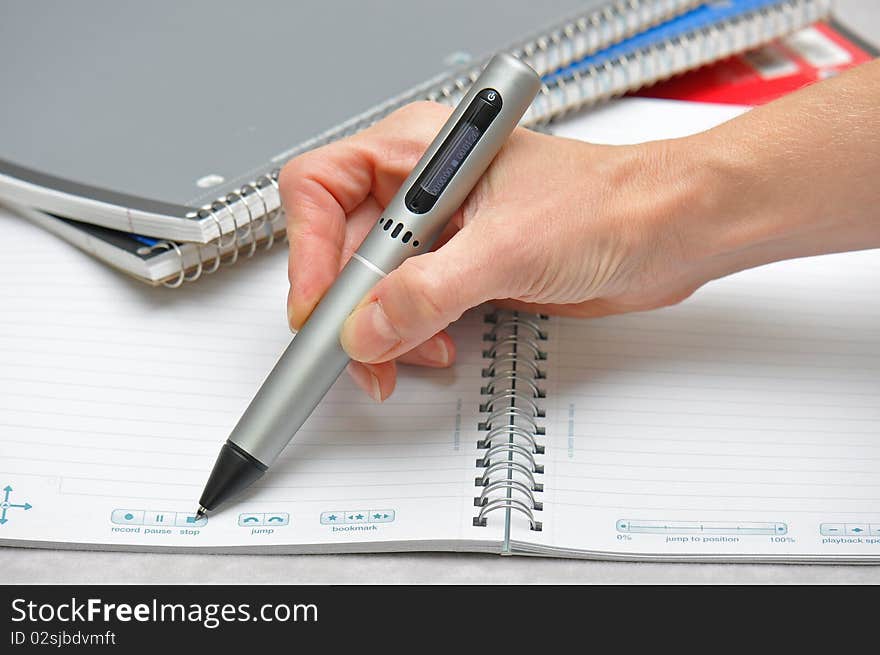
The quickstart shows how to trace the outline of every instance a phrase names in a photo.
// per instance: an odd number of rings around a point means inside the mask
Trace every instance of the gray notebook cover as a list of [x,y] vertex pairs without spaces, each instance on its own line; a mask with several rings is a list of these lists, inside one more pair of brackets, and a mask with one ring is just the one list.
[[[443,2],[356,1],[290,2],[193,2],[129,3],[95,0],[74,3],[32,0],[5,5],[0,26],[0,85],[5,99],[0,104],[0,173],[45,188],[165,216],[177,216],[235,190],[281,164],[294,147],[364,111],[462,65],[467,55],[477,60],[593,7],[610,4],[605,0],[447,0]],[[225,180],[205,189],[196,184],[208,176]]]

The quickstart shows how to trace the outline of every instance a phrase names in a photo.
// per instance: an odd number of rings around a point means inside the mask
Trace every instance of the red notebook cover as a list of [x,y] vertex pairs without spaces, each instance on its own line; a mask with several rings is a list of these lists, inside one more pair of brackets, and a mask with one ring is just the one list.
[[815,82],[872,59],[877,53],[876,49],[835,23],[818,23],[790,36],[753,51],[733,57],[642,90],[636,94],[640,96],[727,104],[760,105]]

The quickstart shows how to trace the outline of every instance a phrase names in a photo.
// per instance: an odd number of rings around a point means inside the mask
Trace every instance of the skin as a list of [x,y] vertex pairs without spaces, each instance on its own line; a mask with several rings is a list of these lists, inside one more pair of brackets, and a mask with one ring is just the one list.
[[[345,323],[340,341],[353,360],[348,370],[358,385],[379,402],[394,391],[397,363],[442,367],[453,364],[456,348],[444,329],[468,309],[490,300],[504,307],[587,318],[678,304],[706,282],[744,269],[784,259],[880,246],[880,61],[874,61],[756,109],[711,130],[684,138],[627,146],[601,146],[517,129],[452,221],[434,252],[411,258],[376,285]],[[288,314],[292,329],[302,325],[450,114],[448,107],[416,102],[357,135],[304,154],[285,165],[279,183],[288,218],[290,250]]]

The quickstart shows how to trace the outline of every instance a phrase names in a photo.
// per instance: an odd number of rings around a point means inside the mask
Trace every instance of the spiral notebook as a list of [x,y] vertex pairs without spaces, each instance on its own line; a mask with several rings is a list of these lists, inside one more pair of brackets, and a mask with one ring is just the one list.
[[124,232],[73,220],[1,200],[0,204],[16,214],[45,229],[112,267],[150,285],[176,288],[187,282],[195,281],[205,274],[212,274],[224,266],[230,266],[271,248],[275,243],[286,239],[286,223],[280,208],[258,219],[242,230],[236,238],[227,235],[208,244],[177,242]]
[[[241,500],[204,520],[190,514],[217,450],[289,339],[282,305],[287,291],[285,253],[278,248],[224,279],[213,277],[170,294],[110,274],[99,262],[79,255],[36,226],[3,214],[0,219],[8,248],[0,263],[0,276],[17,282],[0,290],[0,545],[60,548],[267,553],[305,553],[434,550],[645,560],[880,562],[880,313],[864,300],[875,296],[880,252],[871,251],[792,261],[755,269],[712,283],[679,307],[584,322],[477,308],[451,327],[459,359],[451,370],[401,368],[398,388],[391,400],[377,406],[343,376],[272,470]],[[616,143],[675,136],[728,119],[743,108],[629,98],[566,124],[564,135]],[[648,133],[649,117],[663,117],[664,132]],[[640,131],[612,132],[629,123]]]
[[[34,81],[33,68],[3,68],[2,86],[17,90],[0,109],[0,139],[5,145],[0,167],[0,195],[18,204],[141,235],[204,243],[223,237],[237,246],[249,233],[248,224],[278,209],[277,173],[283,163],[302,151],[356,132],[407,102],[426,98],[454,105],[472,82],[489,53],[506,48],[547,76],[544,88],[524,120],[532,125],[766,42],[809,24],[827,14],[831,0],[730,0],[702,4],[692,0],[558,0],[552,3],[447,2],[442,11],[424,3],[393,4],[392,20],[377,20],[375,4],[285,3],[263,8],[276,20],[260,22],[260,29],[235,29],[233,49],[220,37],[241,20],[235,8],[185,3],[166,15],[112,3],[98,7],[104,19],[97,23],[81,7],[46,10],[37,3],[20,4],[0,28],[0,43],[10,51],[6,59],[39,62],[39,85]],[[60,59],[29,33],[40,33],[47,42],[71,44],[70,56]],[[296,68],[295,81],[282,62],[310,62]],[[332,56],[314,57],[331,44]],[[40,130],[21,129],[39,120]],[[139,26],[136,35],[126,25],[134,21]],[[142,46],[162,41],[161,49]]]

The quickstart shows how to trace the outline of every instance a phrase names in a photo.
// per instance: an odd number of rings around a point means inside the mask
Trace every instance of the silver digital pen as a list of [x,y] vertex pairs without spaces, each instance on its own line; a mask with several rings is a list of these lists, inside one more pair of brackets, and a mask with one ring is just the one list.
[[492,58],[384,211],[379,220],[282,355],[223,446],[201,496],[197,513],[199,517],[247,488],[268,469],[316,407],[350,361],[340,344],[340,331],[345,320],[376,283],[410,257],[429,251],[442,230],[480,179],[533,100],[540,87],[540,78],[529,66],[511,56],[502,53]]

